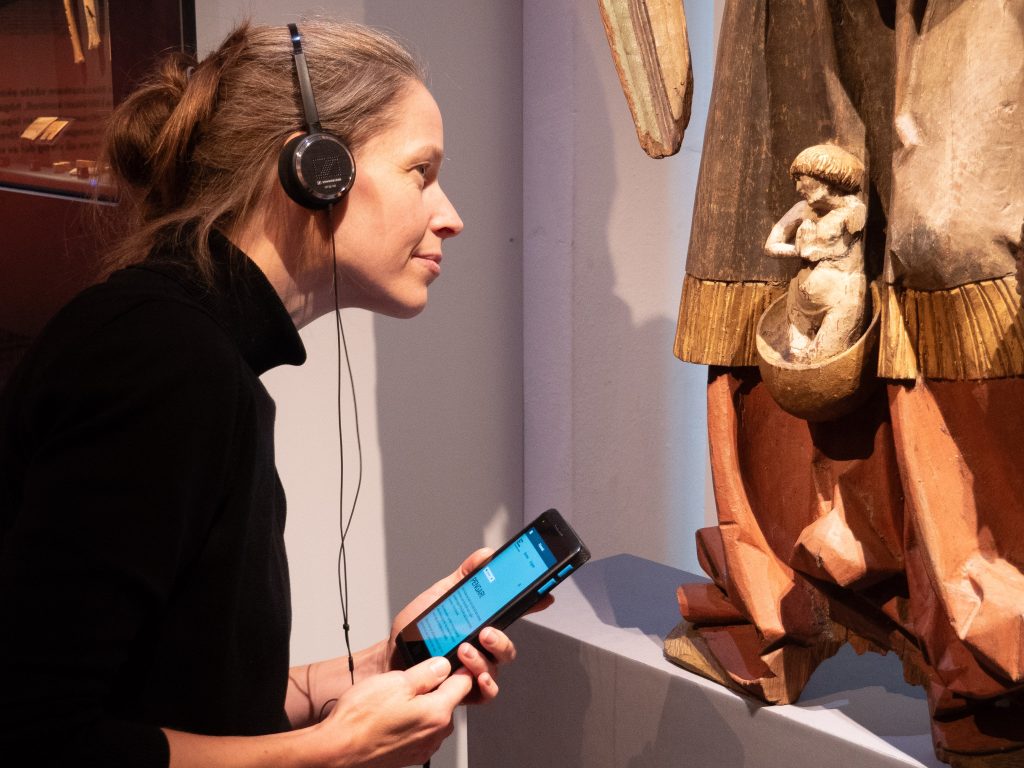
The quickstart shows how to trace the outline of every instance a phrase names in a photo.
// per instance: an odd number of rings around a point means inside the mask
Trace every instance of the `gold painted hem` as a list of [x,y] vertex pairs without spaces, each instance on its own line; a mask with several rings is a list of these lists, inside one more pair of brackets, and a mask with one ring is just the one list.
[[938,291],[920,291],[886,285],[882,305],[879,377],[893,379],[915,379],[919,374],[927,379],[950,380],[983,380],[1024,375],[1024,324],[1020,315],[1021,303],[1015,276],[1008,276]]
[[[883,287],[878,376],[890,379],[914,379],[918,377],[941,380],[982,380],[1024,375],[1024,321],[1014,275],[938,291],[920,291],[887,285]],[[769,305],[786,291],[786,283],[706,281],[687,275],[684,281],[674,351],[679,360],[701,364],[735,367],[757,365],[755,338],[758,320]]]
[[686,362],[733,367],[757,365],[755,337],[758,320],[771,303],[786,292],[787,283],[705,281],[686,274],[680,306],[674,349],[675,356]]

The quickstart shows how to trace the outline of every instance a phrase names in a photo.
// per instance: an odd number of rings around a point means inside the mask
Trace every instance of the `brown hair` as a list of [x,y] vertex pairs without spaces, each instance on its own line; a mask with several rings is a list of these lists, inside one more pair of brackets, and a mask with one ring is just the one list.
[[790,169],[790,174],[794,179],[803,174],[833,185],[850,194],[860,191],[865,166],[856,156],[838,146],[830,144],[822,144],[808,147],[799,153],[792,163]]
[[[288,135],[304,128],[304,119],[287,27],[241,24],[202,63],[180,52],[167,56],[147,81],[112,112],[105,138],[105,156],[119,192],[122,233],[127,232],[105,259],[104,272],[144,260],[153,249],[170,244],[188,245],[202,274],[211,274],[208,238],[213,229],[228,229],[245,220],[265,197],[272,168]],[[299,26],[322,127],[338,136],[354,150],[389,123],[395,101],[413,81],[424,82],[424,72],[402,46],[384,33],[353,23],[307,20]]]

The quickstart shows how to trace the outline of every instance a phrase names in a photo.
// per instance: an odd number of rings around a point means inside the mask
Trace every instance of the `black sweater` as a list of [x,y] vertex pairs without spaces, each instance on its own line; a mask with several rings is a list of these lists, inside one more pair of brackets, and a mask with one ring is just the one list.
[[274,404],[257,376],[280,363],[302,364],[306,351],[284,307],[261,271],[221,236],[210,240],[218,267],[213,287],[205,287],[180,254],[165,253],[84,292],[55,317],[26,356],[0,399],[0,761],[3,765],[166,766],[169,748],[159,726],[215,735],[251,735],[284,730],[290,608],[284,543],[285,501],[274,463]]

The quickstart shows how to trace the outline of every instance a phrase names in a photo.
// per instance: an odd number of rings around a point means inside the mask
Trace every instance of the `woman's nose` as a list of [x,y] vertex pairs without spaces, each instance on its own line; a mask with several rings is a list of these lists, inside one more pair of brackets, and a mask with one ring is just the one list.
[[438,207],[432,222],[432,230],[443,240],[457,235],[464,229],[464,224],[457,211],[443,190],[438,185],[437,192],[439,196]]

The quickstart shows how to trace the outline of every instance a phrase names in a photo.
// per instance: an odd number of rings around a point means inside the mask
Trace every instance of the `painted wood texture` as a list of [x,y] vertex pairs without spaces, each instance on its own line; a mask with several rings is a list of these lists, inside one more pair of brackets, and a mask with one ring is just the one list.
[[598,0],[606,35],[624,94],[628,103],[642,148],[653,159],[675,154],[680,148],[691,111],[693,81],[684,10],[681,0]]
[[674,352],[680,360],[702,364],[729,366],[757,366],[755,334],[758,321],[767,308],[787,291],[787,283],[705,281],[686,274],[684,281]]
[[1015,275],[973,283],[942,291],[918,291],[887,286],[882,306],[882,340],[877,371],[884,378],[913,380],[920,376],[931,379],[950,380],[977,380],[1024,375],[1024,320]]

